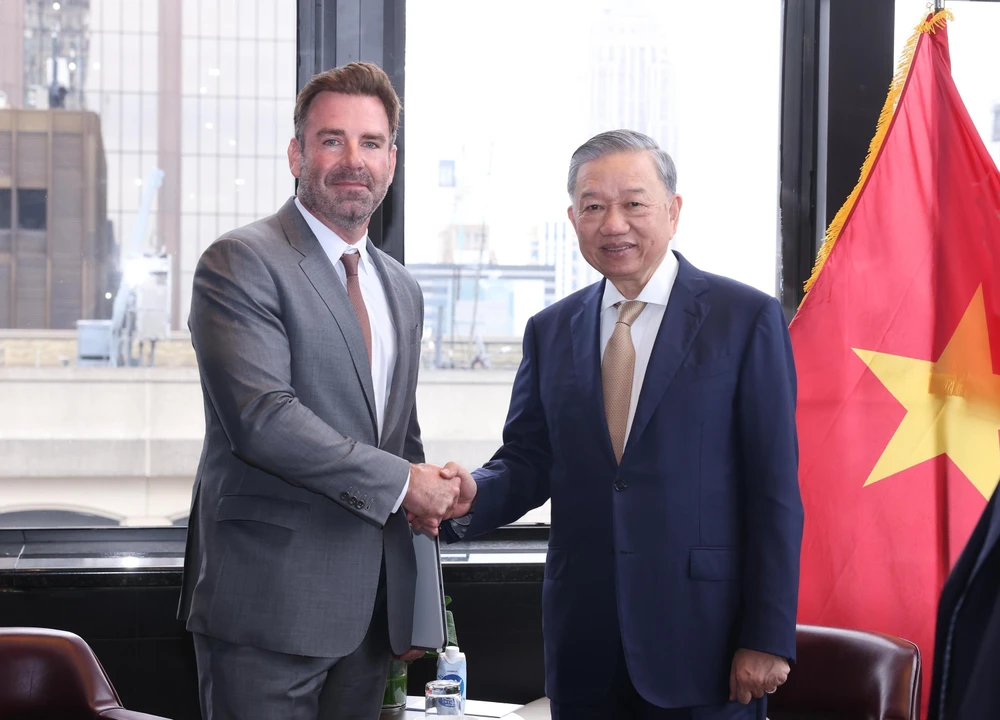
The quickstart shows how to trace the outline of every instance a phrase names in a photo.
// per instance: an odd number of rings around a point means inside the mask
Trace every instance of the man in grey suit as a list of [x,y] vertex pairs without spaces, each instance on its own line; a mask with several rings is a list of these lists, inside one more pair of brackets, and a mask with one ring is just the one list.
[[459,481],[442,478],[437,467],[425,465],[415,405],[423,309],[420,287],[402,266],[377,249],[367,238],[368,220],[385,195],[395,168],[400,102],[384,72],[373,64],[353,63],[315,76],[298,94],[294,137],[287,148],[291,173],[299,179],[298,193],[274,215],[223,235],[202,256],[195,273],[189,322],[200,371],[206,412],[206,436],[193,494],[180,614],[195,639],[203,720],[378,718],[390,654],[409,657],[416,563],[406,514],[434,519],[447,515],[457,498]]

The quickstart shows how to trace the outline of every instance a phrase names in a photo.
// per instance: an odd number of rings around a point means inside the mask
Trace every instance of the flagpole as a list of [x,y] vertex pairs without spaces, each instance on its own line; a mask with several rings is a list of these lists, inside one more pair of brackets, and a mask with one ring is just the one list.
[[935,13],[939,12],[945,8],[945,0],[935,0],[934,5],[935,9]]

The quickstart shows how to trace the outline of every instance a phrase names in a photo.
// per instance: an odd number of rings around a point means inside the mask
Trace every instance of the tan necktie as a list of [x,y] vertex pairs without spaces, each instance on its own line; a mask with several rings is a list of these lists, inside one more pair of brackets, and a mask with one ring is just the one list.
[[616,325],[605,349],[602,365],[602,381],[606,417],[616,460],[620,464],[624,449],[627,424],[631,400],[635,363],[635,351],[631,335],[631,326],[647,303],[632,300],[619,303]]
[[341,259],[346,271],[346,287],[351,302],[353,306],[363,333],[367,349],[369,361],[372,361],[372,332],[368,312],[362,294],[358,274],[358,266],[361,255],[357,252],[341,254]]

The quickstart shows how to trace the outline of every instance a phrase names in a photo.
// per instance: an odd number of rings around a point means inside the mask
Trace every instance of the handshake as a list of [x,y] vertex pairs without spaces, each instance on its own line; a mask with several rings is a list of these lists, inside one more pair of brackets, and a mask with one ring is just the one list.
[[443,467],[429,464],[411,464],[408,489],[402,504],[408,519],[414,531],[423,532],[431,536],[437,536],[440,524],[446,520],[468,514],[476,496],[477,486],[469,471],[453,462],[450,462]]

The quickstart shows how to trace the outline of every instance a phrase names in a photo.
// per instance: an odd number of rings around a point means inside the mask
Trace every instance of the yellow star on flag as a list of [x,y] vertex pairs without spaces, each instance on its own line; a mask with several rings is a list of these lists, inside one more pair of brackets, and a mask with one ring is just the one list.
[[1000,477],[1000,377],[993,372],[983,291],[980,285],[938,361],[933,362],[873,351],[854,348],[855,352],[905,409],[906,414],[865,482],[866,486],[945,453],[985,498],[990,499]]

